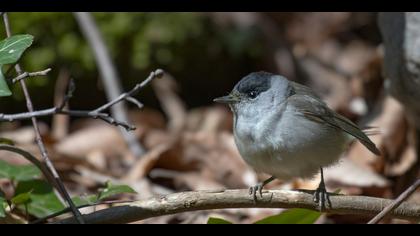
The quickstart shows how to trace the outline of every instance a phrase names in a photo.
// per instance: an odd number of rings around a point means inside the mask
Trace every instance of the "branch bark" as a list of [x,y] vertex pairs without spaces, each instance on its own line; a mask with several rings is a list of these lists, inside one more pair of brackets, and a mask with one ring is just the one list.
[[368,224],[376,224],[384,218],[392,211],[396,208],[404,201],[412,195],[420,185],[420,179],[417,179],[410,187],[399,196],[398,197],[397,199],[386,207],[377,215],[368,222]]
[[16,77],[12,79],[12,83],[15,83],[21,80],[31,77],[42,76],[46,76],[51,70],[51,68],[49,68],[42,71],[32,72],[24,72]]
[[13,114],[0,114],[0,121],[6,121],[10,122],[40,117],[54,115],[58,114],[59,115],[69,115],[75,117],[90,117],[96,119],[100,119],[110,124],[123,127],[127,130],[133,130],[136,128],[129,124],[115,119],[106,113],[99,113],[90,111],[78,110],[71,110],[61,109],[57,107],[52,107],[54,108],[50,108],[42,110]]
[[[114,106],[124,100],[129,99],[132,103],[134,98],[132,96],[140,91],[144,87],[154,79],[163,76],[164,72],[160,68],[155,71],[150,73],[150,75],[145,80],[138,84],[131,90],[125,93],[123,93],[114,99],[107,103],[92,111],[76,110],[68,110],[63,108],[67,100],[70,99],[72,91],[66,96],[61,105],[55,107],[42,110],[34,111],[32,108],[32,111],[28,112],[13,114],[0,114],[0,121],[6,121],[10,122],[18,120],[22,120],[58,114],[67,115],[78,117],[90,117],[96,119],[100,119],[110,124],[123,127],[127,130],[134,130],[135,127],[123,121],[115,119],[110,115],[104,111]],[[139,102],[136,100],[137,104]]]
[[[239,208],[303,208],[315,210],[319,208],[318,204],[313,201],[313,195],[308,191],[271,190],[263,192],[263,198],[254,202],[253,197],[248,194],[248,190],[223,190],[219,191],[196,191],[176,193],[160,197],[153,197],[146,200],[123,204],[89,214],[83,215],[87,223],[128,223],[153,217],[191,211],[216,209]],[[332,206],[323,212],[338,214],[375,215],[381,211],[385,206],[390,204],[393,200],[362,196],[355,196],[334,195],[330,196]],[[389,217],[420,221],[420,204],[405,202],[389,213]],[[54,222],[61,224],[75,223],[74,217]]]

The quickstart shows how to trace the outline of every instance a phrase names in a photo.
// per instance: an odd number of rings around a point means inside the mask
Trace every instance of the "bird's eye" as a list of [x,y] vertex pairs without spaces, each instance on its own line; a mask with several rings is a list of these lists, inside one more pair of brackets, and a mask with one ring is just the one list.
[[248,94],[248,95],[250,98],[254,98],[257,97],[257,92],[255,91],[250,91]]

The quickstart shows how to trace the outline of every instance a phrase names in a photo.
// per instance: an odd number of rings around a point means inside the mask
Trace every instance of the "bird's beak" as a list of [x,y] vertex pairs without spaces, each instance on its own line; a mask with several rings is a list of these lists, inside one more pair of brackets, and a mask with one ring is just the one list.
[[227,104],[231,104],[239,102],[239,98],[236,96],[231,95],[233,94],[229,94],[229,95],[221,97],[215,98],[213,101],[215,102]]

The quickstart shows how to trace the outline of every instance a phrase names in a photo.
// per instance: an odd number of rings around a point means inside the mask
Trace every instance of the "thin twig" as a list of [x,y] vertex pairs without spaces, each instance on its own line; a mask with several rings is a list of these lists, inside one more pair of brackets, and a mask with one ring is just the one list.
[[138,107],[139,109],[143,108],[144,105],[135,98],[133,97],[126,97],[125,100],[132,103]]
[[127,99],[125,98],[131,97],[153,80],[155,78],[159,78],[163,76],[164,72],[162,69],[158,69],[153,72],[151,72],[149,76],[142,82],[136,85],[133,89],[128,92],[120,94],[118,97],[98,108],[93,111],[92,112],[92,113],[96,113],[101,112],[108,109],[117,103],[121,102],[121,101]]
[[[36,117],[30,117],[34,128],[36,138],[36,142],[40,150],[43,160],[43,162],[51,173],[55,180],[56,186],[59,188],[57,189],[69,205],[72,210],[72,212],[76,218],[77,222],[84,223],[83,217],[79,211],[75,206],[72,200],[58,174],[50,159],[45,146],[42,140],[37,121]],[[33,112],[34,110],[31,98],[28,89],[24,80],[20,80],[20,84],[22,88],[26,102],[27,108],[29,112]],[[8,18],[7,13],[3,13],[3,21],[5,26],[7,37],[11,37],[11,29]],[[18,75],[23,74],[23,71],[18,62],[15,66],[15,69]]]
[[12,83],[15,83],[21,80],[31,77],[42,76],[46,76],[51,70],[51,68],[49,68],[42,71],[32,72],[24,72],[16,77],[12,79]]
[[57,111],[53,114],[65,114],[70,116],[79,117],[89,117],[95,119],[100,119],[112,125],[118,126],[122,127],[128,131],[134,130],[137,128],[136,127],[125,122],[116,120],[112,116],[107,113],[93,113],[89,111],[69,110],[55,110]]
[[404,201],[416,191],[416,190],[420,185],[420,179],[417,179],[412,185],[401,194],[398,197],[398,198],[386,207],[377,215],[368,222],[368,224],[376,224],[388,215]]
[[60,105],[58,106],[57,106],[59,110],[63,110],[69,101],[73,96],[73,94],[76,88],[76,86],[74,82],[73,78],[70,78],[69,82],[67,86],[67,90],[62,100]]
[[134,126],[122,121],[113,118],[110,114],[102,112],[112,106],[120,102],[125,99],[129,98],[133,95],[137,93],[155,78],[161,77],[164,70],[158,69],[152,73],[142,82],[136,85],[133,89],[126,93],[121,94],[120,96],[115,99],[92,111],[78,110],[68,110],[64,109],[64,104],[70,99],[75,88],[74,84],[71,81],[70,84],[69,89],[61,105],[57,107],[50,108],[42,110],[26,112],[22,113],[10,114],[0,114],[0,121],[5,121],[12,122],[18,120],[23,120],[45,116],[60,114],[64,115],[68,115],[76,117],[88,117],[96,119],[100,119],[110,124],[122,127],[129,131],[135,129]]
[[[220,191],[199,191],[183,192],[171,194],[165,196],[155,197],[126,204],[117,204],[116,206],[85,215],[85,218],[88,223],[128,223],[158,216],[167,215],[184,212],[190,212],[200,210],[238,208],[304,208],[314,210],[318,210],[319,206],[314,202],[312,193],[301,191],[277,190],[263,191],[263,198],[258,198],[257,202],[248,194],[248,190],[222,190]],[[383,206],[392,202],[392,200],[380,198],[361,196],[332,195],[330,198],[332,205],[324,210],[324,212],[338,214],[375,215],[383,209]],[[404,202],[397,208],[390,213],[392,217],[410,220],[420,220],[420,205],[412,203]],[[74,222],[74,218],[69,218],[57,221],[56,223],[66,224]]]
[[[70,73],[66,68],[62,68],[59,73],[55,86],[54,93],[54,106],[61,108],[59,109],[64,109],[68,110],[69,106],[68,102],[72,96],[75,88],[75,85]],[[53,116],[51,123],[51,134],[54,140],[60,140],[64,138],[68,133],[70,120],[68,116]]]
[[120,126],[124,128],[129,131],[135,129],[135,126],[117,120],[112,117],[106,113],[92,113],[91,111],[75,110],[62,110],[57,107],[52,108],[47,109],[30,112],[19,113],[13,114],[0,114],[0,121],[6,121],[11,122],[19,120],[24,120],[46,116],[55,115],[67,115],[75,117],[89,117],[95,119],[100,119],[108,123],[116,126]]

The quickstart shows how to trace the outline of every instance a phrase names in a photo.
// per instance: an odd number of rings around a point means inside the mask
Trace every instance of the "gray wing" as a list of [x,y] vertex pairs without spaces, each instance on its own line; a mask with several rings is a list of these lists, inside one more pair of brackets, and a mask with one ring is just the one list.
[[327,124],[333,127],[340,129],[356,138],[367,148],[376,155],[380,155],[380,152],[376,146],[359,127],[352,122],[348,119],[341,115],[329,109],[327,105],[309,88],[305,86],[299,84],[293,83],[292,86],[295,90],[295,94],[291,96],[287,99],[287,102],[294,106],[298,110],[304,114],[307,118],[317,122],[322,122]]
[[320,99],[318,100],[322,101],[320,97],[315,93],[314,93],[312,89],[304,85],[291,81],[289,81],[289,83],[293,90],[295,94],[302,95],[307,95],[312,97],[315,98]]

